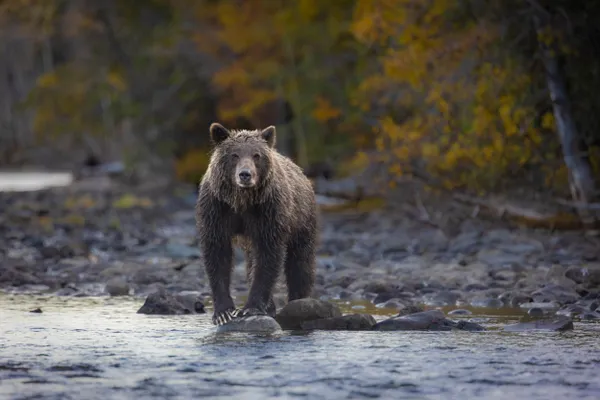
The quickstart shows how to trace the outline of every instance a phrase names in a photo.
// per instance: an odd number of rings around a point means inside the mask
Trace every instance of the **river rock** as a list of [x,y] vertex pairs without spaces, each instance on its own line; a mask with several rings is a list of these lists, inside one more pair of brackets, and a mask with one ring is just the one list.
[[271,333],[281,331],[281,327],[275,319],[269,316],[263,315],[258,315],[252,316],[236,318],[223,325],[218,326],[216,329],[218,333],[231,332],[250,332]]
[[405,302],[402,300],[397,298],[393,298],[383,303],[376,304],[376,308],[386,308],[398,310],[404,307]]
[[548,284],[542,288],[535,291],[531,294],[534,302],[552,302],[554,301],[560,304],[564,304],[573,303],[577,301],[580,297],[578,293],[573,289],[562,286],[563,285]]
[[482,331],[487,329],[473,321],[453,321],[447,318],[441,310],[430,310],[428,311],[421,311],[414,313],[405,315],[401,315],[387,319],[378,323],[373,326],[373,330],[384,331],[409,331],[413,330],[428,331],[447,331],[451,330]]
[[350,314],[344,316],[313,320],[304,322],[300,325],[303,330],[341,330],[352,331],[371,330],[376,323],[376,321],[372,315],[366,314]]
[[600,313],[596,311],[586,311],[579,315],[579,318],[582,320],[592,321],[590,320],[599,320],[600,318]]
[[458,330],[471,331],[484,331],[487,329],[481,325],[473,321],[469,321],[461,320],[457,322],[452,321],[450,320],[446,320],[451,324],[455,324],[453,327]]
[[448,291],[438,291],[440,292],[431,293],[423,296],[423,303],[428,306],[438,307],[447,306],[451,306],[456,304],[457,300],[459,300],[461,296],[459,293]]
[[572,318],[584,313],[587,311],[585,307],[575,304],[571,304],[573,305],[568,305],[564,307],[557,311],[556,310],[556,315],[564,316],[567,317]]
[[425,310],[421,307],[416,305],[407,305],[407,306],[400,308],[397,317],[423,312]]
[[497,249],[483,249],[478,252],[477,256],[477,260],[493,268],[502,268],[509,267],[515,265],[522,265],[526,263],[527,254],[520,253],[516,254],[509,252]]
[[110,280],[106,283],[105,291],[111,296],[125,296],[129,295],[130,287],[128,283],[124,279],[120,278],[114,278]]
[[573,330],[573,323],[571,319],[562,317],[564,318],[550,319],[543,319],[532,321],[526,322],[522,322],[505,326],[503,329],[504,331],[515,332],[521,332],[541,330],[548,331],[562,331]]
[[198,297],[193,303],[190,300],[183,296],[177,297],[163,290],[149,294],[144,303],[137,313],[141,314],[164,315],[177,315],[186,314],[205,313],[204,305]]
[[19,269],[18,267],[8,266],[3,266],[0,270],[0,283],[5,284],[12,286],[20,286],[30,284],[39,284],[41,280],[32,274],[24,270]]
[[302,329],[302,324],[308,321],[337,317],[341,317],[342,313],[338,306],[332,303],[325,301],[309,298],[305,298],[291,301],[277,314],[275,318],[282,328],[286,330],[298,330]]
[[397,317],[393,317],[377,323],[373,328],[373,330],[384,331],[402,331],[419,330],[423,331],[428,330],[450,330],[451,326],[447,321],[443,312],[438,310],[431,310]]
[[600,286],[600,264],[593,264],[586,266],[573,266],[568,268],[565,273],[565,276],[570,279],[577,283],[581,284],[585,284],[589,288],[596,288]]
[[449,312],[448,315],[470,315],[473,313],[469,310],[463,309],[456,309]]
[[523,292],[517,291],[509,291],[505,292],[498,297],[505,304],[510,307],[519,307],[523,304],[532,302],[533,300],[530,295]]
[[535,307],[528,309],[528,315],[530,315],[532,317],[539,318],[544,316],[544,310],[540,308],[536,307]]

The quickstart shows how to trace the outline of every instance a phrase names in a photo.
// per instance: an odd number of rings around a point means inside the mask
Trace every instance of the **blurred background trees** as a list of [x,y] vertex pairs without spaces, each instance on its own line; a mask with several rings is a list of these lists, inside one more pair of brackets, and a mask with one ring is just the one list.
[[198,181],[208,161],[208,126],[215,119],[233,128],[251,128],[277,124],[280,149],[305,167],[323,161],[331,162],[341,175],[371,163],[385,166],[385,182],[393,188],[399,176],[416,175],[442,188],[479,193],[508,192],[525,188],[557,197],[571,196],[590,203],[598,196],[597,177],[600,171],[600,105],[595,96],[600,88],[600,2],[577,0],[323,0],[127,0],[2,0],[0,4],[0,165],[30,162],[61,166],[79,162],[91,154],[104,160],[119,158],[131,166],[154,159],[163,169],[172,164],[180,180]]

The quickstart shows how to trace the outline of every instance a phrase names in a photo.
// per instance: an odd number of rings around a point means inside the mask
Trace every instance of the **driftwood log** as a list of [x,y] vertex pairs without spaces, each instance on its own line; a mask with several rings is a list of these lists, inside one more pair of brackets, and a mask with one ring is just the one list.
[[[544,203],[540,202],[511,199],[501,196],[477,197],[451,191],[443,190],[454,201],[461,204],[474,207],[471,213],[471,217],[482,216],[502,220],[531,228],[538,228],[554,230],[587,230],[589,234],[597,234],[600,229],[600,204],[581,205],[560,200],[552,200]],[[313,180],[315,191],[318,195],[344,200],[357,203],[366,198],[380,197],[384,198],[390,196],[390,191],[380,189],[375,185],[369,185],[361,179],[354,177],[348,177],[343,179],[335,180],[317,179]],[[585,207],[589,212],[595,214],[595,224],[591,227],[582,223],[579,210],[581,207]]]

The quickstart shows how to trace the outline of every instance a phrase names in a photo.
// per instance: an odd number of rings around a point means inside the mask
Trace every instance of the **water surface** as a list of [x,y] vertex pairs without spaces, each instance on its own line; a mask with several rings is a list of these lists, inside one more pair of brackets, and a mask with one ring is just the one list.
[[[349,399],[370,398],[395,399],[600,399],[600,330],[598,325],[576,324],[574,332],[558,333],[457,332],[341,332],[283,333],[272,335],[242,334],[216,334],[208,315],[168,316],[148,316],[135,313],[142,303],[141,299],[70,298],[0,295],[0,399],[145,399],[150,398],[173,399],[211,398],[216,399]],[[517,316],[487,316],[487,327],[515,321]],[[28,312],[37,307],[42,307],[42,314]]]

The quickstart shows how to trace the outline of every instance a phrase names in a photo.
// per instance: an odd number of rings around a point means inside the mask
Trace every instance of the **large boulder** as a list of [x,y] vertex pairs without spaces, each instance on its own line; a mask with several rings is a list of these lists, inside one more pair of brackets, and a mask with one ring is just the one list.
[[193,297],[182,295],[174,295],[167,292],[163,289],[148,295],[143,305],[137,312],[139,314],[164,315],[200,314],[205,312],[204,305],[199,297]]
[[304,330],[341,330],[352,331],[371,330],[376,323],[374,317],[368,314],[351,314],[342,316],[322,319],[317,319],[304,322],[300,326]]
[[325,301],[309,298],[305,298],[291,301],[277,314],[275,318],[280,325],[285,330],[301,330],[303,323],[310,321],[330,318],[341,317],[342,313],[338,306],[332,303]]

